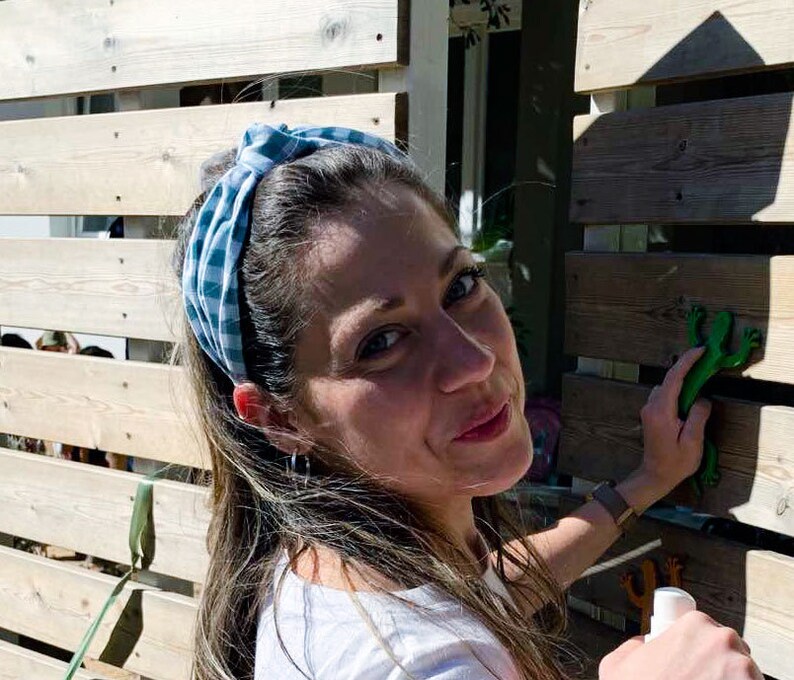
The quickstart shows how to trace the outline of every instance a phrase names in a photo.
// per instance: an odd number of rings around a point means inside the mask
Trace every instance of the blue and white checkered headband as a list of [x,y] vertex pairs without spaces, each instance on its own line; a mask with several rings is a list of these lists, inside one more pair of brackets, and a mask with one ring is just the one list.
[[246,380],[240,322],[240,300],[238,292],[238,267],[243,246],[249,229],[251,205],[258,182],[275,166],[310,154],[319,148],[330,145],[359,144],[373,147],[402,159],[406,156],[391,143],[381,138],[348,128],[300,126],[290,129],[284,124],[275,127],[264,124],[252,124],[243,135],[237,151],[235,165],[226,172],[213,188],[198,213],[186,251],[182,277],[182,295],[189,323],[202,349],[235,384]]

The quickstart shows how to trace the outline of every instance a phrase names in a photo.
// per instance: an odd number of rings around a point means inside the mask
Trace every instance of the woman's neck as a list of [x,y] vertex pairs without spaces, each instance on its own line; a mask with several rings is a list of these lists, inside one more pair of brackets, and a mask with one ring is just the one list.
[[[341,590],[351,590],[363,592],[381,590],[395,591],[406,587],[374,569],[365,565],[358,565],[354,568],[346,568],[338,554],[332,549],[322,546],[314,546],[298,551],[297,557],[290,555],[291,568],[298,576],[311,583]],[[480,565],[480,570],[483,574],[488,566],[490,555],[487,545],[476,527],[471,500],[466,498],[464,501],[443,506],[433,505],[425,505],[422,509],[433,524]]]

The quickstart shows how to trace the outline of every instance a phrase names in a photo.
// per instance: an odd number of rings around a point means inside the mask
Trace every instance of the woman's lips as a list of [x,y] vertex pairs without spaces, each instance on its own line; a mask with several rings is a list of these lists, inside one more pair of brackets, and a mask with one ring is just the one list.
[[511,415],[510,404],[508,400],[503,406],[497,414],[487,421],[466,431],[454,439],[455,442],[483,442],[493,440],[502,434],[509,426]]

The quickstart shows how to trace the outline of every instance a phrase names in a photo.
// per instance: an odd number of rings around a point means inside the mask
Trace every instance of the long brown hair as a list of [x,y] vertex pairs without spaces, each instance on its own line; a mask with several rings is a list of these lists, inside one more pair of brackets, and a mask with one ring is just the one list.
[[[412,507],[408,500],[350,469],[330,463],[332,451],[312,450],[312,475],[307,479],[285,466],[285,453],[272,444],[266,433],[239,420],[232,401],[233,384],[203,352],[184,319],[185,334],[177,356],[189,374],[198,416],[212,461],[212,517],[208,538],[210,562],[202,595],[196,631],[195,676],[199,680],[252,679],[254,650],[258,609],[273,583],[275,562],[282,549],[293,551],[322,546],[338,554],[346,568],[367,567],[408,587],[430,583],[468,608],[510,652],[524,679],[564,678],[553,644],[565,621],[564,599],[558,584],[517,528],[509,521],[496,498],[474,499],[476,521],[491,548],[499,553],[498,567],[504,579],[504,561],[510,561],[524,572],[523,586],[512,591],[517,597],[546,604],[541,622],[536,616],[527,620],[506,607],[482,581],[477,564]],[[303,319],[307,318],[306,284],[300,277],[300,263],[313,227],[322,227],[323,219],[351,211],[365,194],[376,195],[385,185],[401,185],[412,190],[442,216],[454,232],[456,223],[444,199],[428,188],[414,165],[363,146],[334,146],[275,168],[259,184],[253,202],[249,239],[240,266],[242,334],[248,378],[285,411],[301,397],[301,381],[294,368],[295,350]],[[233,161],[233,150],[204,166],[202,184],[208,189]],[[183,223],[174,262],[180,276],[184,250],[202,194]],[[505,535],[522,542],[522,554],[506,548]]]

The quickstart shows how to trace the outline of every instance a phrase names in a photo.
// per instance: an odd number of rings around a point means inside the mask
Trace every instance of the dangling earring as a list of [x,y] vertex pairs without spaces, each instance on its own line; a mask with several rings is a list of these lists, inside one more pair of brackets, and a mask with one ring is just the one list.
[[[297,451],[293,451],[286,465],[287,471],[297,475],[297,458],[298,456]],[[311,468],[310,458],[308,455],[304,455],[305,462],[304,483],[310,478],[310,466]]]

